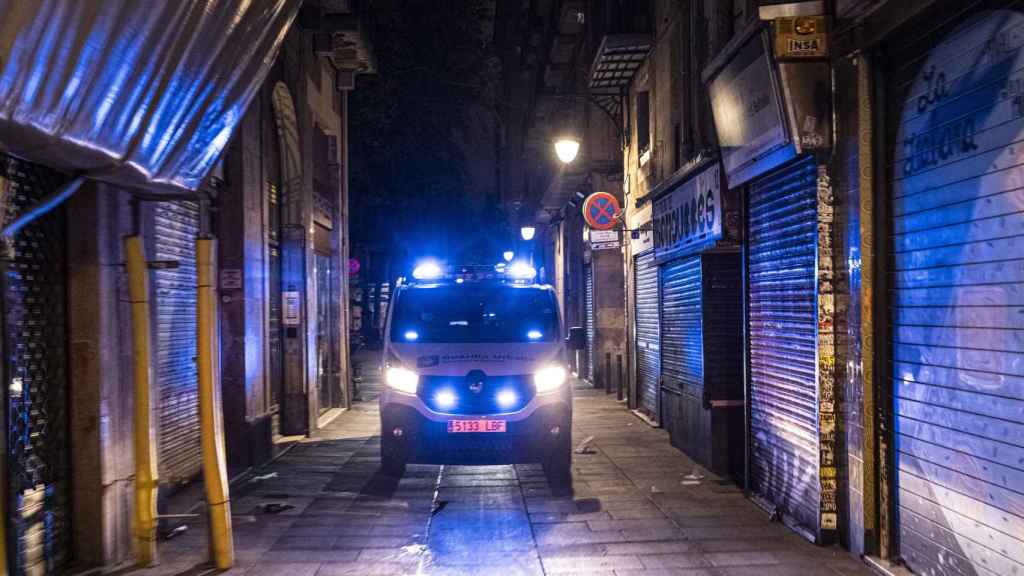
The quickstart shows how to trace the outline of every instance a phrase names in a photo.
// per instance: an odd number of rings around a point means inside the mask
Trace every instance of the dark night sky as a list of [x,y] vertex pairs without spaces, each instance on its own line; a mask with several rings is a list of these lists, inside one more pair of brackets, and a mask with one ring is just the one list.
[[496,204],[495,154],[499,110],[495,105],[501,70],[490,41],[493,28],[493,0],[375,0],[367,13],[373,14],[372,31],[378,66],[378,74],[362,78],[351,97],[351,218],[355,248],[368,244],[385,255],[372,258],[371,268],[390,256],[392,276],[420,256],[431,255],[454,262],[497,261],[508,233]]

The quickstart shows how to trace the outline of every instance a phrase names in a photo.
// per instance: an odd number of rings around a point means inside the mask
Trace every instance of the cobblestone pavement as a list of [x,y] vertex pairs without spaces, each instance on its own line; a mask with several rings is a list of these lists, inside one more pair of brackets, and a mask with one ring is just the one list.
[[[363,402],[314,437],[305,440],[232,491],[237,565],[229,574],[264,575],[384,575],[397,574],[506,576],[551,574],[628,575],[811,575],[868,574],[864,566],[841,549],[814,547],[781,525],[772,522],[734,486],[703,470],[669,444],[666,432],[650,428],[609,396],[590,390],[578,390],[575,405],[574,443],[593,435],[587,453],[573,455],[573,494],[554,493],[537,465],[476,467],[411,465],[400,481],[379,474],[377,403]],[[131,574],[204,574],[206,526],[196,521],[185,534],[161,544],[161,566]]]

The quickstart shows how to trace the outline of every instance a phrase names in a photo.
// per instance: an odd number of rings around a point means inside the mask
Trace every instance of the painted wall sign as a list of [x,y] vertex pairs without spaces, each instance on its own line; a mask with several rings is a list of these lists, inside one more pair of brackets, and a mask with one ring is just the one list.
[[615,227],[621,213],[621,209],[618,200],[611,194],[607,192],[595,192],[586,198],[583,204],[582,210],[584,218],[588,226],[595,230],[608,230]]
[[661,261],[705,247],[722,237],[721,177],[719,165],[716,161],[669,193],[654,202],[653,209],[654,246],[657,259]]
[[752,36],[733,58],[710,82],[709,89],[714,120],[722,154],[722,160],[731,188],[791,159],[795,155],[786,125],[777,81],[773,71],[764,33]]
[[299,326],[301,323],[301,293],[298,291],[282,291],[282,324],[285,326]]

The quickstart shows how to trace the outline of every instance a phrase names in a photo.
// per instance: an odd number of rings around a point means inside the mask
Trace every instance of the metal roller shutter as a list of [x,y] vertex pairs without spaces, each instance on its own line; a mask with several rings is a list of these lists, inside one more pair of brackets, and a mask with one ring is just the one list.
[[595,378],[595,327],[594,323],[595,305],[593,267],[589,265],[585,267],[584,281],[585,287],[585,319],[586,341],[586,352],[585,357],[586,365],[583,374],[592,384],[596,385]]
[[[15,573],[57,573],[67,561],[70,548],[70,471],[68,422],[67,339],[67,289],[64,209],[59,207],[19,231],[13,238],[13,257],[8,260],[3,280],[3,343],[7,394],[7,443],[9,486],[9,505]],[[0,155],[0,200],[4,201],[6,212],[0,217],[5,223],[64,184],[62,177],[45,167]]]
[[154,226],[155,256],[157,260],[178,261],[178,268],[157,270],[154,274],[156,329],[156,375],[159,398],[157,418],[159,425],[159,472],[161,481],[175,483],[188,480],[199,473],[201,464],[198,412],[198,395],[196,363],[196,295],[195,240],[198,233],[198,204],[191,202],[159,202],[154,209]]
[[661,268],[661,314],[661,374],[663,384],[691,396],[700,397],[703,384],[703,355],[701,282],[701,255],[696,255],[673,261]]
[[653,252],[636,257],[634,267],[636,341],[637,367],[637,400],[638,408],[656,420],[659,418],[658,407],[658,394],[660,373],[659,275]]
[[805,158],[752,184],[749,191],[748,228],[748,294],[749,326],[751,472],[754,491],[779,508],[788,522],[813,534],[817,531],[820,493],[817,412],[816,343],[817,339],[816,254],[817,239],[816,168],[812,158]]
[[907,56],[892,63],[889,119],[896,120],[889,188],[889,373],[893,398],[899,555],[914,572],[924,574],[1024,574],[1024,250],[1024,203],[1020,176],[1024,163],[1020,143],[1024,130],[1020,69],[1024,68],[1024,14],[1018,2],[1014,9],[966,13],[938,29],[891,49]]

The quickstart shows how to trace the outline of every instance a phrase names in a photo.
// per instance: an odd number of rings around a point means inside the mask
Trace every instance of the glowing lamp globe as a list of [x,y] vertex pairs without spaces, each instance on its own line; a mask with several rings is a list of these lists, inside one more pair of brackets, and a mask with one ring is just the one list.
[[556,154],[560,161],[565,164],[568,164],[574,161],[579,151],[580,145],[579,139],[571,138],[560,138],[554,145]]

